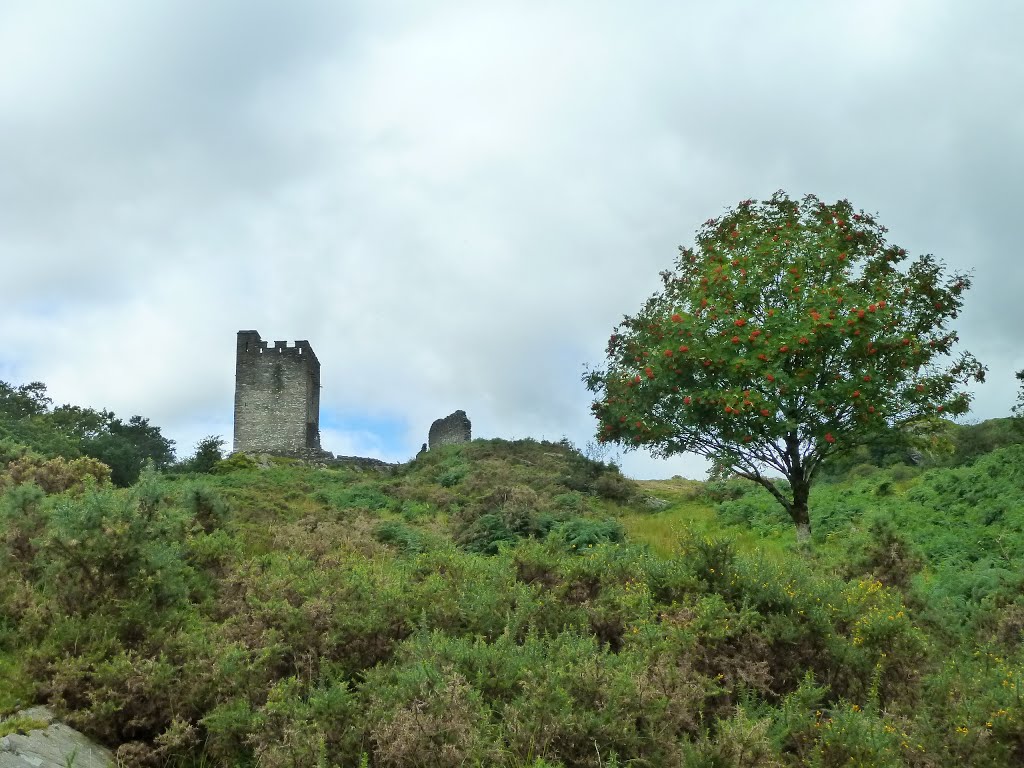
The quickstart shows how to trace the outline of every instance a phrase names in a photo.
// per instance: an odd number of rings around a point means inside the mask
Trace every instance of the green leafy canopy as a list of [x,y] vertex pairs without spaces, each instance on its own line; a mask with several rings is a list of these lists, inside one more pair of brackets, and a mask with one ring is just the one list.
[[946,275],[942,264],[927,254],[900,270],[906,251],[885,241],[885,228],[844,199],[828,206],[812,195],[795,202],[779,191],[767,202],[744,201],[721,217],[709,220],[698,231],[695,248],[681,247],[675,270],[662,273],[663,286],[634,317],[627,316],[608,341],[606,369],[586,373],[587,387],[598,396],[591,407],[600,423],[597,439],[666,456],[686,451],[709,457],[721,466],[758,480],[767,468],[809,483],[817,467],[831,454],[854,447],[887,431],[946,414],[967,412],[971,396],[960,388],[970,379],[983,380],[985,369],[967,352],[950,361],[957,338],[949,323],[958,316],[970,279],[966,274]]

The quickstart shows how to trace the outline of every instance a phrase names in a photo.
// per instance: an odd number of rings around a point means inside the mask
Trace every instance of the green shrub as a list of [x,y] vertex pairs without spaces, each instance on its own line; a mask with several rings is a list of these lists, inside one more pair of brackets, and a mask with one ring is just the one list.
[[223,475],[238,471],[251,470],[255,469],[259,466],[254,458],[244,453],[234,453],[229,456],[216,462],[212,467],[210,473],[217,475]]
[[738,499],[754,491],[757,487],[747,479],[733,477],[728,479],[710,480],[703,485],[703,494],[708,501],[716,503]]
[[552,499],[552,504],[556,509],[568,513],[578,514],[587,511],[588,507],[586,501],[586,496],[578,491],[572,491],[555,495]]
[[489,513],[480,516],[460,529],[455,536],[455,541],[468,551],[491,555],[496,554],[502,544],[512,543],[519,539],[520,535],[511,529],[503,518],[497,514]]
[[50,507],[41,488],[32,484],[11,487],[0,496],[0,543],[2,543],[3,564],[9,564],[22,575],[33,573],[42,564],[36,562],[39,545],[39,538],[46,528],[50,513]]
[[452,521],[455,541],[470,551],[486,554],[495,554],[502,543],[511,543],[521,538],[545,536],[557,524],[557,518],[547,510],[547,505],[536,491],[526,486],[497,487],[475,504],[457,512]]
[[155,500],[152,494],[161,494],[162,489],[151,476],[148,482],[145,475],[141,484],[130,492],[96,488],[87,491],[78,499],[62,497],[56,499],[49,513],[45,529],[39,537],[36,559],[40,586],[70,613],[84,613],[118,601],[129,601],[159,609],[185,599],[195,583],[195,572],[187,560],[186,542],[195,518],[182,508]]
[[213,472],[224,458],[223,453],[224,440],[218,436],[212,435],[204,438],[197,444],[193,456],[179,463],[177,468],[181,471],[205,474]]
[[436,510],[431,504],[408,500],[401,502],[400,512],[403,518],[407,522],[413,522],[421,519],[435,516]]
[[182,506],[194,519],[207,534],[224,526],[228,513],[228,506],[216,489],[198,483],[184,486],[180,494]]
[[941,757],[945,764],[991,766],[1019,765],[1024,757],[1024,660],[1020,651],[1007,655],[991,650],[972,651],[968,648],[949,654],[936,674],[925,681],[924,709],[918,721],[922,750]]
[[[590,638],[567,632],[546,636],[530,633],[520,643],[504,634],[491,642],[449,637],[436,633],[418,634],[404,644],[394,665],[369,671],[365,690],[369,700],[370,721],[379,746],[393,740],[402,744],[401,749],[387,747],[386,756],[396,764],[408,764],[417,750],[475,759],[510,765],[527,765],[537,760],[566,765],[598,765],[598,755],[627,757],[653,764],[667,764],[676,753],[679,738],[698,729],[700,707],[714,686],[693,671],[676,670],[665,664],[650,665],[643,653],[608,653]],[[411,709],[418,702],[422,729],[410,728]]]
[[921,469],[915,466],[907,464],[895,464],[889,470],[889,474],[893,481],[897,483],[901,483],[906,482],[920,475]]
[[36,484],[48,494],[62,493],[68,491],[80,492],[89,483],[104,485],[110,483],[111,471],[107,465],[95,459],[86,457],[67,460],[62,457],[47,459],[32,455],[26,455],[8,463],[5,469],[0,465],[0,489],[7,485]]
[[813,750],[817,764],[828,768],[853,765],[883,768],[903,768],[911,752],[910,744],[901,748],[902,734],[898,733],[897,728],[855,704],[839,701],[816,722],[817,732]]
[[714,733],[707,733],[684,749],[681,765],[685,768],[718,768],[722,766],[742,766],[746,768],[782,768],[784,764],[769,737],[770,719],[753,719],[743,708],[739,708],[730,717],[717,719],[714,725]]
[[374,692],[369,698],[367,718],[376,761],[383,766],[417,765],[425,768],[494,763],[499,755],[488,710],[480,695],[458,671],[423,660],[412,666],[369,674],[367,690]]
[[447,469],[438,475],[437,481],[443,488],[450,488],[458,484],[467,475],[467,468],[459,466]]
[[765,491],[755,487],[747,481],[743,481],[752,486],[747,492],[735,498],[727,498],[717,506],[716,515],[721,522],[727,525],[737,525],[754,531],[762,535],[777,535],[792,528],[792,522],[787,513],[778,502]]
[[345,681],[335,681],[312,689],[294,676],[279,681],[271,688],[265,704],[255,714],[247,735],[256,764],[270,768],[293,768],[297,766],[356,765],[360,754],[361,719],[357,700]]
[[636,495],[635,484],[616,471],[605,471],[597,477],[593,484],[594,491],[599,497],[619,502],[625,502]]
[[[483,441],[436,451],[386,477],[295,464],[171,481],[148,471],[134,490],[90,487],[78,495],[47,495],[30,483],[0,494],[0,677],[13,684],[0,692],[0,707],[13,707],[15,698],[47,701],[84,729],[112,744],[124,764],[315,765],[493,764],[510,766],[722,765],[954,765],[1005,766],[1024,761],[1023,680],[1024,524],[1021,520],[1024,447],[1008,446],[967,466],[930,470],[901,481],[895,468],[816,488],[811,511],[818,546],[805,556],[775,542],[765,547],[746,532],[731,539],[719,522],[740,523],[775,537],[775,501],[749,481],[722,491],[716,516],[695,498],[663,514],[683,533],[669,558],[623,542],[620,523],[584,515],[610,505],[595,498],[596,470],[585,489],[567,490],[572,450],[558,443]],[[440,488],[437,473],[460,464],[467,472],[452,489]]]
[[569,550],[580,553],[587,549],[606,543],[618,543],[624,540],[624,531],[622,526],[618,521],[612,520],[601,521],[587,518],[573,518],[555,526],[551,534],[561,540]]
[[561,484],[570,490],[594,495],[617,502],[625,502],[639,494],[635,483],[622,475],[617,465],[591,459],[579,453],[569,444],[563,443],[562,447],[568,450],[565,454],[569,470],[561,479]]
[[874,516],[868,520],[864,531],[853,540],[846,570],[849,576],[870,575],[885,585],[907,591],[910,587],[912,578],[923,569],[924,562],[903,533],[897,530],[893,522],[886,517]]
[[374,530],[374,538],[381,542],[395,546],[399,551],[416,553],[425,550],[425,544],[422,534],[418,531],[401,522],[395,521],[384,521],[376,526]]
[[879,467],[871,463],[864,463],[854,465],[846,471],[846,480],[854,480],[868,478],[873,476],[879,471]]
[[373,511],[388,509],[394,505],[393,500],[376,485],[368,482],[364,482],[322,492],[330,505],[337,510],[357,509]]

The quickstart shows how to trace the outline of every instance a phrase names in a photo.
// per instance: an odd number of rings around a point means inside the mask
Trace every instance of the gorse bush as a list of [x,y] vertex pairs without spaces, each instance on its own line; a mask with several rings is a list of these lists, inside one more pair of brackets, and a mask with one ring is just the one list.
[[[32,482],[8,487],[0,497],[0,668],[19,697],[50,703],[72,724],[113,747],[124,765],[408,766],[489,765],[541,768],[626,765],[747,766],[1012,765],[1024,759],[1024,713],[1020,706],[1024,591],[1015,508],[1024,456],[1011,446],[962,467],[929,470],[899,480],[891,467],[819,487],[814,506],[816,549],[796,554],[791,527],[752,484],[628,484],[636,506],[600,495],[596,481],[621,474],[586,463],[560,443],[483,441],[430,452],[386,474],[284,462],[242,463],[228,472],[168,479],[149,470],[131,490],[91,482],[51,494]],[[637,521],[675,523],[649,529],[671,539],[655,549],[628,537]],[[653,491],[670,506],[653,512],[638,501]],[[453,468],[463,476],[447,488],[440,481]],[[13,695],[0,690],[0,706],[13,706]]]
[[59,493],[70,490],[81,491],[89,481],[99,485],[109,484],[111,477],[111,469],[98,460],[86,457],[69,460],[59,457],[47,459],[33,453],[28,453],[8,462],[5,469],[0,469],[0,489],[8,486],[32,483],[40,487],[47,493]]
[[910,588],[912,578],[921,571],[924,565],[924,560],[916,551],[905,535],[901,533],[889,519],[882,517],[874,517],[868,521],[862,534],[855,538],[848,567],[849,575],[870,575],[887,586],[895,587],[905,591]]

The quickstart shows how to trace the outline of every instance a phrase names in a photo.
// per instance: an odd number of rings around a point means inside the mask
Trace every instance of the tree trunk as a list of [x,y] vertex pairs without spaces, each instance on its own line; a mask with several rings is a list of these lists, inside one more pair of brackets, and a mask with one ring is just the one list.
[[810,487],[809,483],[803,480],[798,480],[791,483],[793,494],[793,502],[789,512],[796,526],[797,534],[797,542],[802,545],[810,544],[811,529],[809,517],[808,503]]
[[809,523],[798,523],[796,525],[796,533],[797,543],[801,545],[808,545],[810,542],[810,535],[811,535]]

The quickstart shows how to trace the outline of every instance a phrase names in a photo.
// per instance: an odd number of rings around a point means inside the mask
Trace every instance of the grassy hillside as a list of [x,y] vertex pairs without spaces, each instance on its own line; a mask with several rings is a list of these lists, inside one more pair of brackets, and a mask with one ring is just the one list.
[[127,765],[380,766],[605,766],[614,765],[757,766],[1006,766],[1024,761],[1024,584],[1024,447],[1012,445],[981,453],[973,462],[941,468],[856,466],[812,495],[813,550],[801,553],[780,507],[750,483],[633,482],[563,444],[491,440],[437,450],[391,472],[231,458],[210,475],[145,473],[134,487],[119,490],[90,474],[43,488],[0,474],[0,680],[0,710],[40,700],[63,711],[68,721],[118,750]]

